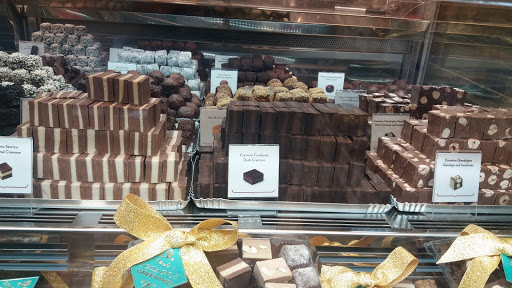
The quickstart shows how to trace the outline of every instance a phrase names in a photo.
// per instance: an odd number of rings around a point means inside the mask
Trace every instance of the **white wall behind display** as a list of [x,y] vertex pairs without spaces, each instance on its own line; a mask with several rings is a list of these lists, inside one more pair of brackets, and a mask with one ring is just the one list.
[[229,152],[228,175],[228,198],[278,198],[279,176],[279,145],[229,145]]
[[33,174],[33,143],[32,138],[4,137],[0,137],[0,193],[13,194],[32,194]]

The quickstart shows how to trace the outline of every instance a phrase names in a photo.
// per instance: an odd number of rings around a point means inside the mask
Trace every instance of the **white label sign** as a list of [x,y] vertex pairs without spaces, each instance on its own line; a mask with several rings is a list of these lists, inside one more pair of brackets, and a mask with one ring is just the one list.
[[213,94],[215,92],[217,87],[221,85],[219,84],[224,80],[228,82],[228,84],[234,93],[237,89],[237,85],[238,71],[236,70],[224,70],[212,69],[211,72],[211,85],[210,90]]
[[482,155],[480,152],[476,153],[466,152],[437,151],[436,155],[434,175],[433,202],[478,202],[478,196]]
[[279,176],[279,145],[237,145],[233,144],[229,146],[228,181],[228,198],[278,198]]
[[114,62],[119,62],[119,53],[123,52],[124,50],[120,48],[110,48],[109,57],[109,61]]
[[319,72],[318,75],[318,87],[323,89],[326,95],[331,99],[335,99],[335,93],[338,91],[343,91],[344,83],[345,73],[337,73],[323,72]]
[[108,69],[111,70],[125,74],[129,71],[134,70],[136,70],[136,64],[130,63],[124,63],[110,62],[109,60],[108,65]]
[[45,51],[44,50],[44,43],[40,42],[23,41],[19,41],[18,49],[20,54],[27,55],[31,55],[32,48],[33,46],[37,46],[38,48],[38,54],[36,54],[40,56],[44,55]]
[[404,121],[410,118],[409,114],[396,114],[374,113],[372,119],[371,140],[370,151],[376,151],[378,143],[378,139],[385,136],[388,137],[400,137],[403,126]]
[[212,109],[202,108],[200,115],[200,146],[212,146],[214,139],[213,134],[214,134],[213,130],[218,130],[220,133],[220,126],[223,120],[226,116],[226,109]]
[[31,194],[32,192],[33,177],[32,173],[33,169],[33,142],[32,138],[4,137],[0,137],[0,194]]
[[215,55],[215,67],[216,69],[220,69],[222,68],[222,64],[227,63],[230,58],[237,58],[237,56],[223,55]]
[[345,90],[341,91],[337,91],[335,94],[335,104],[350,104],[359,107],[359,94],[365,93],[365,91],[359,90]]

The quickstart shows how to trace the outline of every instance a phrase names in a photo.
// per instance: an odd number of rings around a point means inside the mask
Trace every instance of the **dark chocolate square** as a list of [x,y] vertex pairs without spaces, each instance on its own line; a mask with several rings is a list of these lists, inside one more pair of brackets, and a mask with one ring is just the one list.
[[255,169],[253,169],[244,173],[243,174],[243,178],[244,180],[252,185],[254,185],[263,181],[264,179],[264,174],[261,172]]

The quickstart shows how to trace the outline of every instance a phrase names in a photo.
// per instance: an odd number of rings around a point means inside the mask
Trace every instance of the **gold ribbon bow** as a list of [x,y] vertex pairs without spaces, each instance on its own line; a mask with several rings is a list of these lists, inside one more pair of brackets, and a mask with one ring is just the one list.
[[[171,248],[181,248],[180,251],[186,274],[191,285],[195,288],[202,288],[213,287],[222,288],[203,251],[217,251],[225,249],[235,244],[238,237],[238,226],[236,222],[219,219],[209,219],[200,223],[188,232],[173,230],[168,221],[143,200],[135,195],[129,194],[124,199],[114,216],[115,223],[127,232],[145,241],[123,252],[107,267],[96,268],[93,273],[92,288],[103,288],[134,287],[130,276],[128,281],[121,282],[123,273],[132,266],[152,258]],[[213,230],[217,227],[224,224],[230,224],[234,226],[234,230]]]
[[384,287],[395,284],[403,280],[415,270],[418,264],[418,259],[402,247],[396,247],[389,256],[370,273],[366,272],[355,272],[347,267],[339,266],[323,266],[321,270],[321,280],[322,288],[355,288],[359,286],[368,287]]
[[370,238],[364,237],[360,239],[351,241],[347,244],[343,244],[339,242],[333,241],[329,241],[326,237],[322,236],[316,236],[310,240],[310,244],[313,246],[324,246],[345,247],[367,247],[373,243],[377,238]]
[[437,263],[438,264],[460,261],[464,260],[473,259],[465,273],[458,288],[475,288],[484,287],[491,273],[498,267],[500,260],[500,255],[504,254],[508,256],[512,256],[512,239],[508,238],[500,238],[488,231],[474,224],[470,224],[461,232],[461,236],[457,237],[450,247]]

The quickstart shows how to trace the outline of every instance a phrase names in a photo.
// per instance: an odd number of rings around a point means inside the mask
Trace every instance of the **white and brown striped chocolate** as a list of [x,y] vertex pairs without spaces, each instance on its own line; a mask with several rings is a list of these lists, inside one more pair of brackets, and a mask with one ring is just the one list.
[[144,87],[143,86],[144,81],[149,81],[148,76],[144,75],[137,75],[132,78],[128,80],[128,86],[129,92],[128,94],[130,103],[136,105],[142,105],[146,103],[148,99],[146,96],[148,91],[143,91]]
[[96,130],[90,129],[85,129],[84,132],[84,152],[87,153],[91,153],[93,154],[98,153],[96,137]]
[[52,186],[51,184],[56,181],[48,180],[44,180],[40,182],[36,182],[36,185],[38,185],[38,189],[36,190],[39,190],[41,194],[41,198],[46,199],[52,199]]
[[152,195],[151,200],[149,201],[153,201],[168,200],[169,198],[169,184],[165,183],[161,183],[152,185],[151,189],[152,190],[150,195]]
[[162,171],[160,163],[161,163],[160,158],[160,156],[153,156],[151,157],[146,157],[145,164],[145,182],[150,183],[160,183],[161,181],[161,173]]
[[127,74],[125,75],[121,75],[114,79],[115,93],[115,101],[119,103],[128,104],[129,102],[127,84],[127,80],[133,77],[133,75],[131,74]]
[[[74,100],[72,106],[72,116],[74,120],[73,127],[71,128],[85,129],[89,128],[89,105],[94,102],[93,101],[92,99],[86,98],[81,98]],[[81,95],[85,95],[87,94],[83,94]]]
[[98,153],[103,154],[111,154],[113,149],[113,135],[112,131],[106,130],[107,131],[101,130],[97,131],[96,132],[96,144],[98,152]]
[[104,73],[105,72],[100,72],[98,73],[92,74],[86,77],[86,83],[88,94],[89,97],[93,99],[98,99],[96,98],[100,96],[96,94],[97,90],[95,88],[95,81],[94,81],[96,77]]
[[131,108],[130,110],[131,105],[121,105],[120,108],[119,115],[120,127],[119,125],[120,130],[130,130],[130,114]]
[[81,93],[82,95],[82,91],[67,91],[65,92],[58,92],[51,95],[51,98],[58,99],[76,99]]
[[25,123],[18,125],[16,129],[17,131],[17,136],[20,137],[32,137],[33,135],[33,128],[34,127],[30,126],[30,122],[25,122]]
[[104,129],[104,119],[103,102],[96,102],[90,105],[89,106],[89,128],[97,130]]
[[113,154],[120,155],[118,154],[124,155],[129,153],[130,147],[130,132],[128,131],[122,130],[118,130],[116,131],[112,131],[113,137]]
[[101,78],[103,90],[103,97],[99,97],[104,101],[114,101],[114,90],[113,79],[119,76],[121,74],[114,72],[105,72],[105,74],[101,75]]
[[170,184],[169,195],[169,200],[185,200],[185,193],[186,187],[181,184],[178,182],[174,182]]
[[144,163],[145,157],[139,156],[130,156],[128,160],[128,181],[131,182],[143,182],[145,178],[144,169]]
[[84,138],[85,130],[79,129],[66,129],[67,147],[67,153],[84,153],[84,146],[85,142]]
[[153,104],[155,108],[152,109],[153,112],[154,110],[155,122],[156,123],[158,123],[160,121],[168,119],[166,114],[160,114],[161,110],[161,99],[159,98],[151,98],[149,101],[149,103]]
[[35,152],[43,152],[48,151],[52,148],[49,139],[49,135],[48,135],[46,127],[42,127],[38,126],[33,128],[34,148]]
[[77,159],[81,154],[77,153],[75,154],[73,154],[69,159],[70,177],[70,181],[74,181],[75,182],[79,181],[79,169]]
[[59,126],[59,121],[58,104],[63,100],[57,99],[52,99],[43,103],[42,102],[43,116],[43,125],[47,127],[53,127],[58,128]]
[[116,103],[104,103],[103,109],[104,113],[104,125],[105,129],[112,130],[119,130],[119,118],[120,120],[119,110],[120,104]]
[[33,161],[34,165],[34,178],[44,178],[44,171],[45,167],[44,164],[45,154],[47,154],[47,152],[36,152],[35,154],[34,152],[34,157]]
[[49,152],[60,153],[66,153],[67,150],[66,129],[58,128],[51,128],[49,129],[48,129],[50,133],[51,141],[53,144],[53,151],[49,151]]
[[161,163],[162,174],[161,181],[164,182],[174,182],[178,180],[179,170],[180,157],[178,153],[171,153],[167,154],[162,154],[160,155]]
[[127,182],[128,180],[128,169],[127,164],[129,156],[125,155],[110,155],[108,159],[109,181],[108,179],[109,182],[120,183]]
[[38,126],[43,125],[43,110],[41,109],[42,103],[50,99],[49,97],[50,97],[52,93],[48,92],[42,92],[44,93],[39,93],[36,98],[33,99],[28,102],[29,106],[29,120],[31,125],[34,126]]
[[154,119],[150,117],[150,109],[155,105],[151,103],[147,103],[142,106],[138,106],[130,105],[128,109],[131,110],[128,112],[129,120],[129,129],[127,130],[141,132],[146,132],[153,128],[155,124]]
[[85,173],[82,175],[83,179],[87,182],[94,182],[94,171],[96,167],[93,166],[94,162],[93,159],[95,155],[96,154],[87,154],[82,160],[84,165],[82,166],[85,168],[83,172]]
[[46,177],[46,174],[45,177],[46,178],[56,180],[60,180],[60,173],[58,159],[60,155],[60,153],[56,153],[54,154],[50,154],[49,157],[50,165],[45,169],[49,169],[49,177]]
[[76,99],[65,99],[60,101],[57,106],[58,107],[59,119],[59,127],[64,128],[72,128],[75,126],[73,122],[74,118],[73,119],[72,103],[76,101]]

